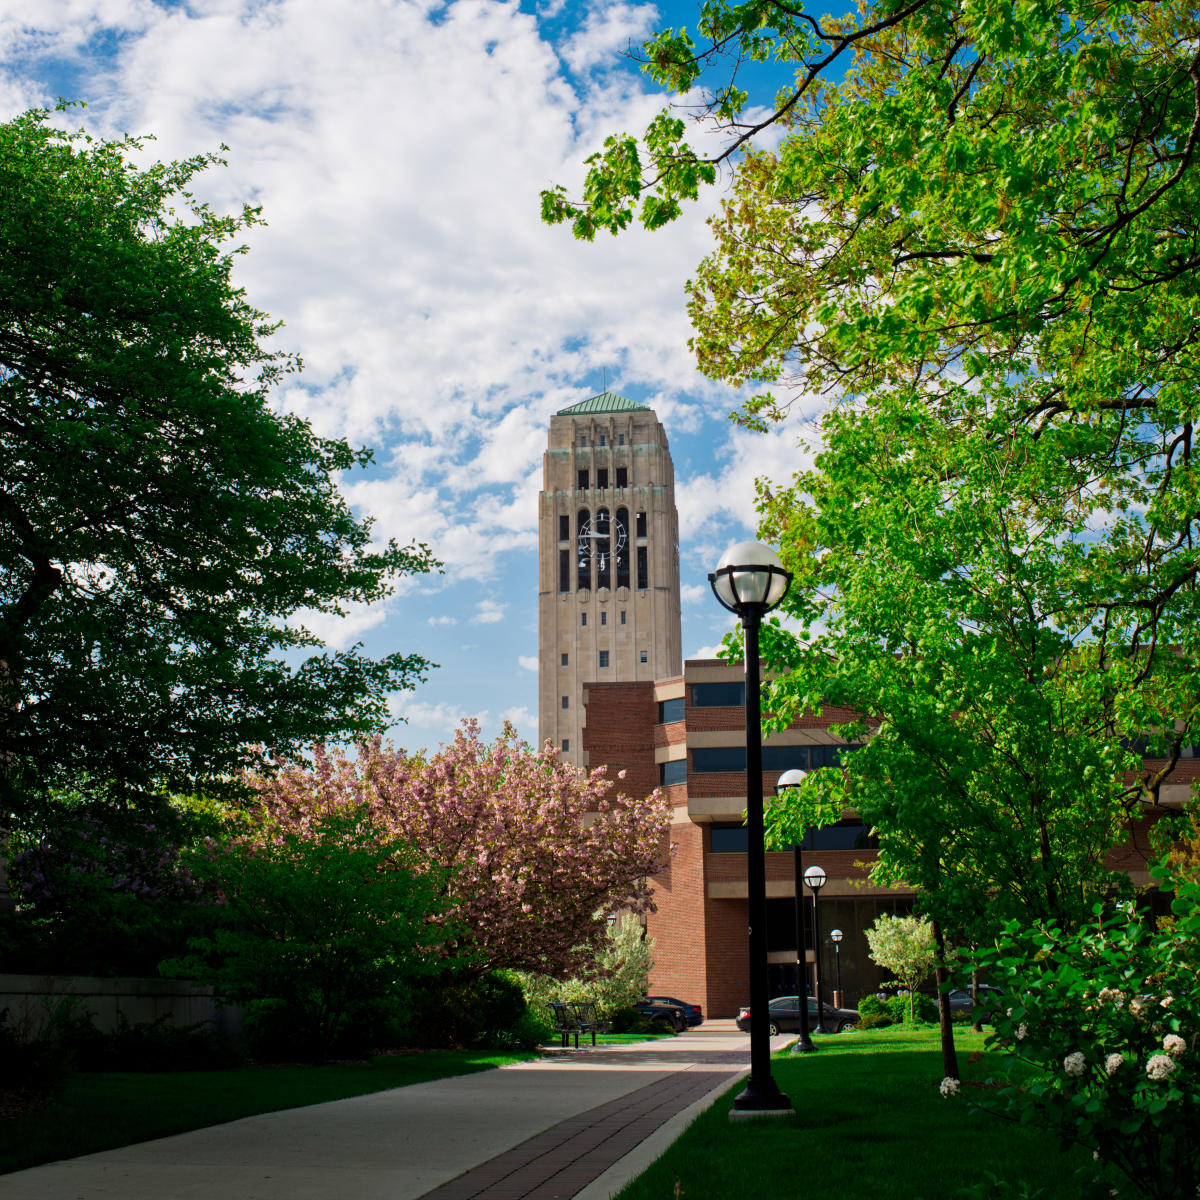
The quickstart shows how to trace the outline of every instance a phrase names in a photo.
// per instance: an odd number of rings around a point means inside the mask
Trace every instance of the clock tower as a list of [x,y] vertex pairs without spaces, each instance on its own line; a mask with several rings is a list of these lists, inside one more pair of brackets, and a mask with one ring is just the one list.
[[606,391],[558,412],[551,420],[539,514],[539,742],[550,740],[569,761],[586,768],[581,744],[583,684],[590,682],[652,681],[682,673],[678,530],[672,462],[664,429],[650,408]]

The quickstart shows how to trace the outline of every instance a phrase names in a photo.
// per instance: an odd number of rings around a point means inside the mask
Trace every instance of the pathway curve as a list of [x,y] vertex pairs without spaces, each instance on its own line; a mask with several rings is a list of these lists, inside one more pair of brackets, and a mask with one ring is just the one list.
[[675,1038],[551,1054],[536,1061],[258,1117],[0,1176],[0,1195],[6,1200],[427,1200],[519,1200],[523,1197],[603,1200],[655,1159],[691,1118],[748,1068],[748,1038],[729,1021],[713,1021]]

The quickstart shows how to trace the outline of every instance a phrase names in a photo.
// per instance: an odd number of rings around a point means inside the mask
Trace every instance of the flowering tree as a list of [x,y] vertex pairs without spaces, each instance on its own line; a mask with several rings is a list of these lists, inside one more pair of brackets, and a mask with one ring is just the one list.
[[1176,881],[1175,919],[1156,931],[1140,915],[1120,908],[1071,933],[1052,923],[1025,930],[1014,924],[981,960],[1006,993],[1003,1004],[993,1012],[993,1042],[1009,1051],[1009,1087],[984,1098],[984,1107],[1049,1128],[1064,1138],[1092,1149],[1097,1157],[1123,1174],[1134,1192],[1154,1200],[1197,1195],[1200,1179],[1200,997],[1200,883]]
[[317,748],[312,769],[292,765],[255,784],[260,803],[280,821],[304,828],[317,814],[341,807],[366,806],[381,826],[419,852],[442,872],[442,887],[452,932],[444,947],[448,960],[465,960],[468,977],[503,968],[566,976],[590,960],[604,943],[607,915],[620,908],[642,913],[651,907],[648,877],[660,870],[665,859],[668,807],[660,791],[638,801],[615,792],[602,767],[586,773],[562,761],[552,747],[533,751],[509,724],[491,746],[482,742],[477,721],[463,722],[451,744],[428,756],[368,742],[353,759]]
[[914,916],[897,917],[881,915],[866,932],[871,958],[881,967],[894,973],[909,992],[909,1020],[915,1020],[914,999],[913,995],[919,985],[935,968],[937,957],[932,925]]

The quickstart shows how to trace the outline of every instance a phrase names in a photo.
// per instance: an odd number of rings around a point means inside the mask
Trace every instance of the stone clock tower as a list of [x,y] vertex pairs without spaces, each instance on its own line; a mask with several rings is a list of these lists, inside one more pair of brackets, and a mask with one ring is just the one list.
[[551,420],[539,514],[539,742],[552,741],[569,761],[584,767],[581,738],[583,685],[588,682],[652,681],[682,673],[678,532],[673,470],[665,432],[651,409],[607,391],[556,413]]

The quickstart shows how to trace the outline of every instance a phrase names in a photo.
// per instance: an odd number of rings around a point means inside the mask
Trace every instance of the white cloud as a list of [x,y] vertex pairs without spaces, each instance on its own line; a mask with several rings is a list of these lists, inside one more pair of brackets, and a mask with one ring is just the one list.
[[520,655],[518,659],[519,666],[527,671],[533,672],[537,672],[539,668],[539,659],[535,656],[530,656]]
[[710,587],[699,584],[681,584],[681,602],[685,604],[693,604],[711,601],[715,602]]
[[573,72],[581,74],[597,66],[611,68],[617,56],[626,52],[632,43],[635,49],[653,32],[659,14],[653,4],[604,3],[591,5],[583,27],[566,41],[562,48],[562,57]]
[[389,606],[385,603],[367,604],[349,603],[345,617],[309,609],[298,611],[287,623],[293,626],[302,626],[322,640],[327,645],[336,650],[344,649],[359,639],[363,633],[383,623],[390,616]]
[[431,617],[427,619],[427,624],[435,626],[453,626],[457,624],[457,618],[447,615],[442,615],[435,617]]
[[470,620],[475,624],[493,624],[503,621],[507,606],[493,600],[484,600],[479,603],[476,613]]

